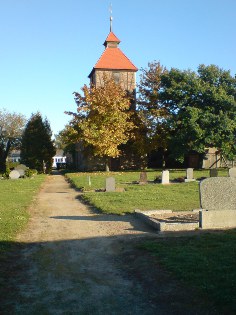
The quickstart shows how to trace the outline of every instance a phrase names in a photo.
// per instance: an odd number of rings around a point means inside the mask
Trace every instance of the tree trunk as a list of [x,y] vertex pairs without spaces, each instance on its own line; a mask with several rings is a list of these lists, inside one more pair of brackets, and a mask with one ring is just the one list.
[[107,157],[105,160],[105,168],[106,172],[109,172],[110,170],[110,157]]
[[162,154],[162,169],[165,169],[166,165],[166,151],[167,150],[163,149]]
[[6,171],[6,159],[5,159],[3,154],[2,153],[1,151],[0,154],[0,173],[4,174]]
[[5,151],[0,148],[0,173],[4,174],[6,171],[6,162]]

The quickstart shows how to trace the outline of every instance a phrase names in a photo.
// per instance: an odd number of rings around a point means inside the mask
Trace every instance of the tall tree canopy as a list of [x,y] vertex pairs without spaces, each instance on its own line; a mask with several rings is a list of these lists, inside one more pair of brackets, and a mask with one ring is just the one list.
[[[235,139],[236,133],[236,79],[229,74],[231,73],[213,65],[208,66],[200,65],[197,72],[187,70],[180,70],[172,68],[170,71],[165,71],[161,73],[158,86],[154,85],[150,88],[149,92],[150,96],[146,97],[141,88],[140,91],[144,99],[143,106],[147,111],[151,104],[153,108],[157,110],[157,114],[152,110],[153,116],[148,118],[155,123],[156,128],[153,133],[158,132],[158,126],[165,126],[168,145],[178,160],[183,161],[184,155],[188,152],[192,150],[203,153],[206,147],[218,147],[228,158],[232,158],[236,153]],[[142,85],[146,84],[148,76],[146,75],[144,82],[140,81]],[[152,72],[151,66],[147,73]]]
[[23,115],[15,113],[16,112],[11,113],[9,112],[5,109],[0,109],[0,172],[3,173],[6,171],[6,160],[9,153],[11,149],[15,149],[19,148],[22,132],[26,122],[26,118]]
[[31,117],[27,123],[22,137],[21,154],[21,161],[27,165],[28,167],[37,169],[40,172],[44,172],[44,164],[46,167],[46,172],[50,172],[52,165],[52,158],[56,152],[52,138],[52,133],[50,125],[46,117],[43,121],[41,113],[31,114]]
[[76,131],[78,135],[78,140],[83,140],[86,145],[92,145],[95,155],[102,157],[110,158],[119,156],[120,154],[119,145],[127,143],[131,136],[131,132],[134,128],[134,124],[131,120],[130,101],[127,97],[125,91],[111,79],[104,76],[104,84],[99,87],[83,85],[82,94],[75,92],[75,98],[77,105],[77,113],[68,113],[74,116],[73,118],[72,126],[76,127]]

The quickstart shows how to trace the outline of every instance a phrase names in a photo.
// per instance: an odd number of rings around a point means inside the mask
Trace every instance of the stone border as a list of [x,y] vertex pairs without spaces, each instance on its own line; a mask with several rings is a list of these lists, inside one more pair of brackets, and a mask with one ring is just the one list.
[[[176,213],[171,210],[154,210],[142,211],[136,208],[135,213],[135,214],[145,222],[150,225],[154,228],[159,232],[170,231],[193,231],[197,229],[199,229],[199,223],[171,223],[161,222],[157,220],[150,217],[150,215],[155,214]],[[195,213],[193,212],[199,212],[199,209],[197,209],[191,212]],[[179,212],[182,213],[184,212]]]
[[236,210],[216,210],[212,211],[201,210],[199,213],[199,225],[201,229],[218,229],[231,228],[235,228],[236,226]]

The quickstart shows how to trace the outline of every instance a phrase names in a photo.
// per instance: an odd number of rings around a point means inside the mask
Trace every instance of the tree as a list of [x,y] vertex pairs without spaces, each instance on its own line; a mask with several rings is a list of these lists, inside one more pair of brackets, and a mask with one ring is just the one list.
[[52,133],[49,122],[46,118],[43,120],[41,115],[38,111],[36,114],[32,114],[26,125],[22,138],[21,153],[21,159],[22,163],[25,163],[28,167],[37,169],[40,173],[44,172],[44,166],[46,166],[46,172],[49,173],[51,169],[52,165],[52,158],[56,152],[54,145],[54,143],[51,138],[52,137]]
[[[141,125],[143,130],[141,139],[140,140],[144,143],[140,147],[148,153],[153,150],[160,148],[166,150],[168,143],[169,133],[169,129],[166,120],[169,115],[168,109],[166,108],[166,104],[160,101],[159,92],[160,94],[162,83],[162,76],[167,73],[166,68],[160,64],[160,62],[155,61],[148,63],[148,68],[142,68],[141,70],[140,81],[138,86],[139,90],[138,107],[138,112],[140,119],[142,123]],[[165,162],[163,157],[163,159],[163,165]]]
[[126,95],[126,92],[117,84],[111,78],[110,80],[105,75],[103,79],[104,85],[97,87],[84,85],[81,90],[82,90],[83,94],[75,92],[75,98],[77,105],[77,113],[67,113],[73,115],[73,125],[77,127],[78,140],[83,140],[86,146],[92,145],[94,152],[94,154],[101,157],[105,157],[106,161],[106,170],[109,170],[109,159],[112,157],[118,157],[121,153],[119,146],[126,143],[131,137],[131,133],[134,128],[134,124],[131,120],[130,101]]
[[6,160],[11,149],[15,149],[19,148],[22,133],[26,120],[26,119],[23,115],[15,113],[16,112],[11,113],[9,112],[5,109],[0,109],[0,171],[1,173],[5,173],[6,169]]
[[172,69],[167,73],[162,76],[161,89],[159,95],[160,100],[167,109],[168,107],[169,117],[167,120],[170,130],[171,135],[169,144],[177,159],[183,161],[185,154],[192,150],[203,153],[207,147],[216,147],[228,158],[232,159],[236,152],[235,140],[236,130],[236,79],[231,76],[229,71],[226,71],[214,65],[207,66],[200,65],[197,72],[189,71],[183,71],[176,69]]
[[140,90],[142,103],[142,109],[146,110],[149,129],[152,133],[152,137],[158,147],[165,146],[171,150],[175,159],[182,162],[186,153],[193,150],[199,153],[204,153],[206,147],[218,147],[228,158],[232,158],[236,153],[235,141],[236,129],[236,79],[229,74],[231,73],[213,65],[208,66],[200,65],[197,72],[189,70],[181,70],[173,68],[169,71],[161,69],[159,63],[149,65],[149,69],[145,71],[142,77]]

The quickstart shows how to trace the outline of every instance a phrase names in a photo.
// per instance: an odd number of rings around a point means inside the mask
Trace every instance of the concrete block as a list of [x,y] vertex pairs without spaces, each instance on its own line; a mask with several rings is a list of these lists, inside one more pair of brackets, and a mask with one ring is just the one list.
[[213,211],[201,210],[199,213],[199,227],[203,229],[207,229],[228,228],[232,228],[236,227],[236,210],[223,210],[225,211],[217,210]]

